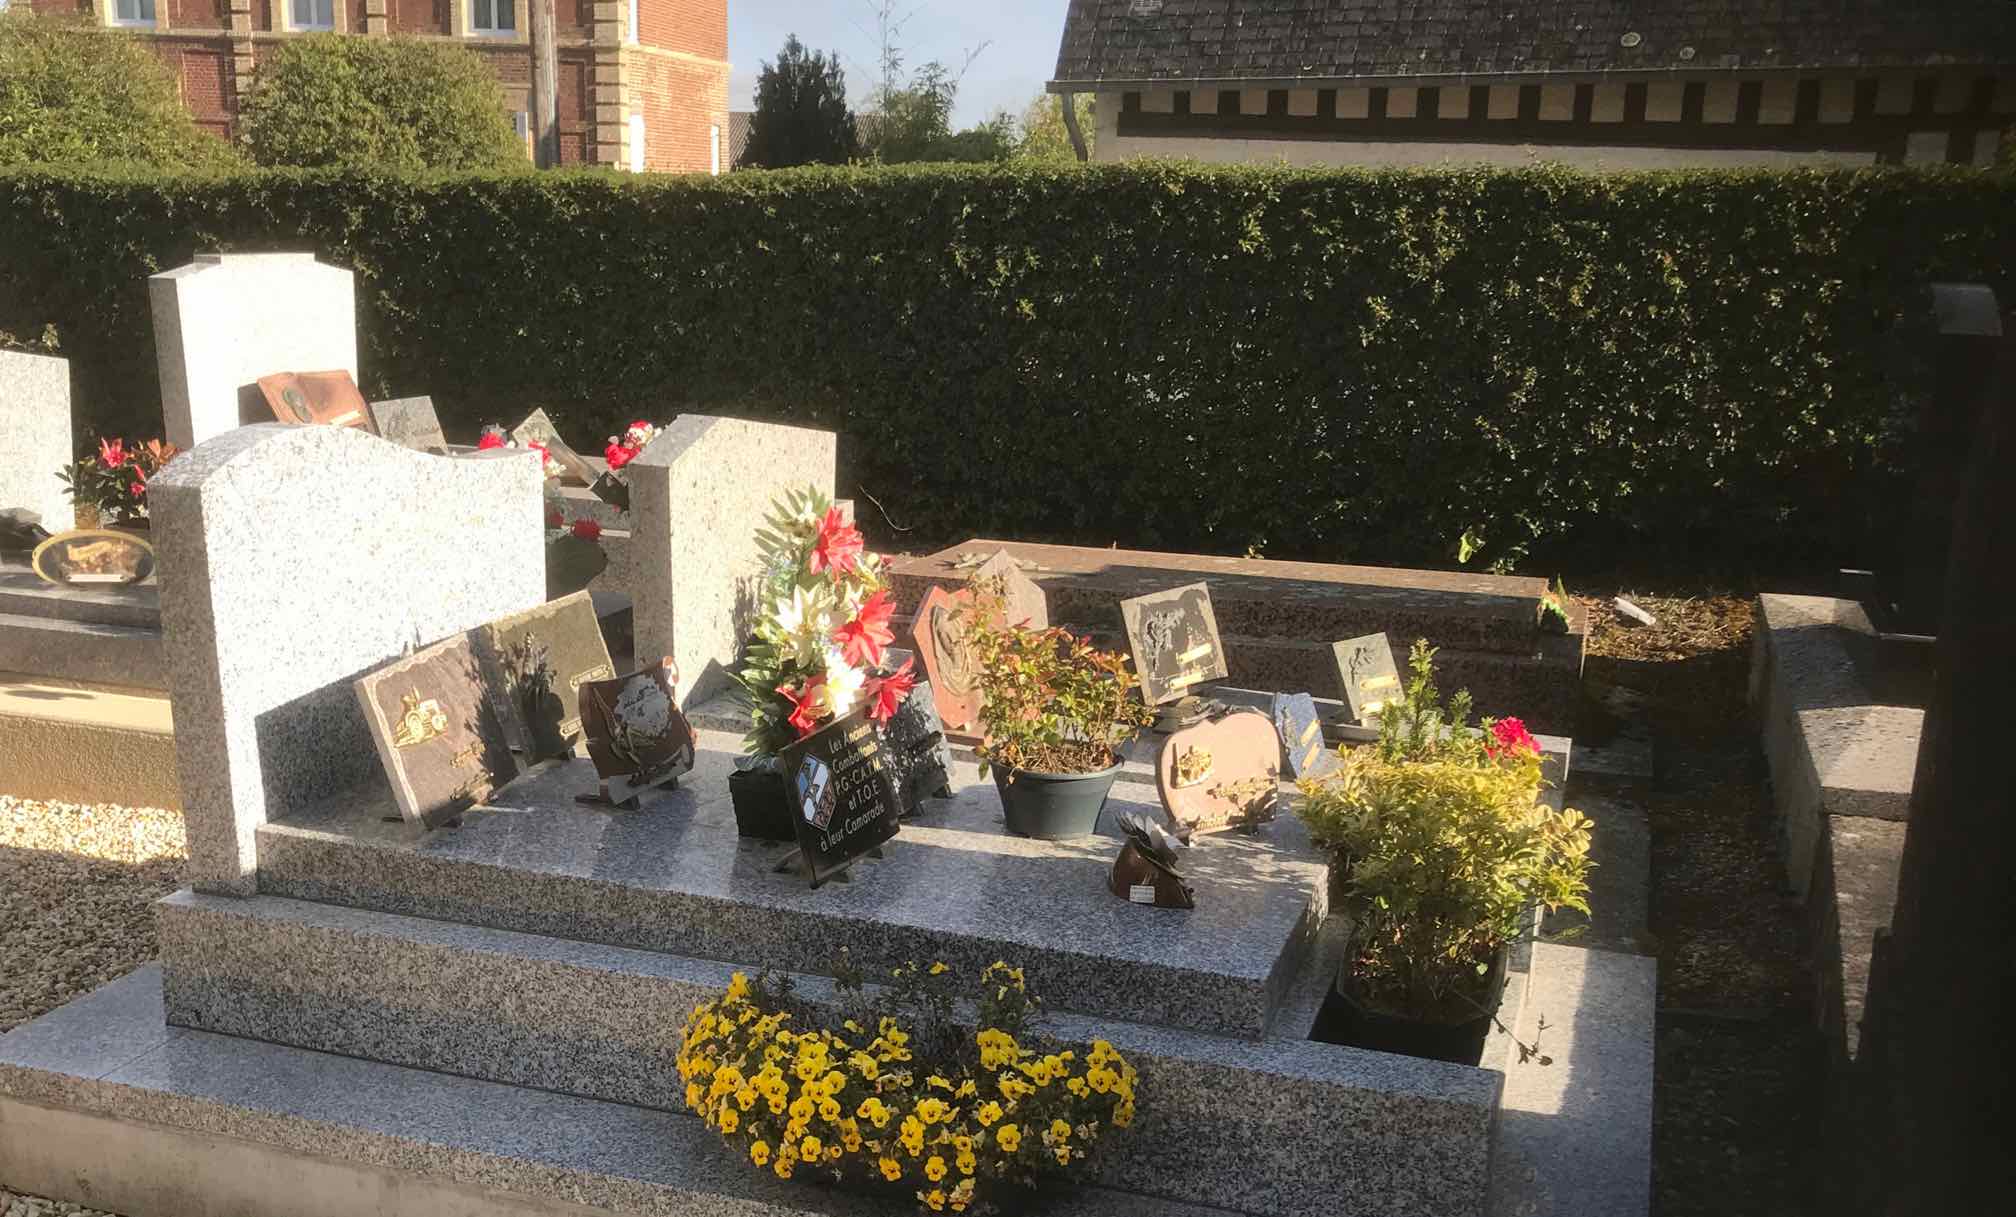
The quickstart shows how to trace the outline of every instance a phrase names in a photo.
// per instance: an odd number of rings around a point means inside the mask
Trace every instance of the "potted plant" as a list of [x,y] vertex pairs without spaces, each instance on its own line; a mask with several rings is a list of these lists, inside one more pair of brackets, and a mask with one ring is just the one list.
[[1007,622],[1000,595],[984,588],[961,614],[971,642],[978,685],[984,699],[978,715],[984,739],[978,748],[983,774],[991,772],[1000,794],[1009,831],[1047,841],[1091,834],[1122,765],[1119,749],[1154,715],[1135,695],[1138,681],[1125,654],[1096,650],[1088,638],[1059,627],[1038,630]]
[[68,485],[78,528],[104,527],[143,530],[148,527],[146,499],[148,479],[179,452],[175,445],[158,439],[128,446],[123,439],[99,439],[97,454],[87,454],[57,476]]
[[916,684],[909,659],[892,671],[885,666],[894,604],[882,580],[881,561],[824,495],[810,488],[792,492],[775,504],[757,538],[762,561],[752,639],[736,681],[752,725],[744,741],[747,753],[730,776],[730,789],[740,834],[779,840],[793,839],[790,807],[778,755],[785,747],[862,706],[873,723],[886,724]]
[[1381,711],[1378,742],[1347,752],[1334,774],[1302,781],[1299,811],[1317,842],[1335,852],[1342,887],[1338,907],[1353,921],[1352,943],[1318,1029],[1318,1038],[1370,1048],[1475,1064],[1495,1015],[1507,949],[1530,925],[1536,905],[1587,911],[1589,822],[1573,808],[1557,812],[1539,800],[1543,784],[1538,744],[1517,719],[1485,720],[1480,730],[1469,727],[1470,697],[1459,692],[1444,709],[1433,679],[1433,649],[1418,641],[1412,649],[1406,695]]

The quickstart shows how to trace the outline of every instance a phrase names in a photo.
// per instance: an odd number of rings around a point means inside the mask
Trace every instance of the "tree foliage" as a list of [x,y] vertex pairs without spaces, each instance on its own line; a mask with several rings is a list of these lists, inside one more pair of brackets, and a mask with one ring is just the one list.
[[367,168],[398,171],[512,170],[528,165],[526,149],[509,119],[501,86],[480,55],[448,41],[318,34],[286,40],[263,66],[239,116],[242,138],[256,163],[267,166]]
[[172,72],[140,39],[128,34],[32,13],[23,2],[0,10],[0,164],[127,161],[164,168],[223,168],[238,161],[226,142],[198,128],[180,100]]
[[808,53],[794,33],[786,41],[775,63],[764,63],[758,80],[751,134],[741,162],[758,167],[781,168],[807,164],[844,164],[858,155],[859,141],[855,118],[848,107],[845,74],[836,53]]
[[[1015,151],[1017,157],[1037,160],[1074,161],[1078,159],[1063,119],[1063,95],[1042,93],[1032,100],[1021,116]],[[1096,122],[1093,96],[1088,93],[1074,94],[1074,108],[1089,157],[1093,153],[1096,143]]]

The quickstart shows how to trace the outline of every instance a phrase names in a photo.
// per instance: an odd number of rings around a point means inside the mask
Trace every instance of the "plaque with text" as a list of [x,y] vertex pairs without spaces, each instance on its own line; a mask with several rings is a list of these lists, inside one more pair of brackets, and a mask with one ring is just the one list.
[[691,770],[696,759],[697,736],[676,702],[677,667],[669,657],[643,669],[614,679],[584,682],[579,689],[583,731],[607,800],[620,806],[653,787],[670,783]]
[[439,455],[446,455],[447,442],[431,399],[428,395],[367,403],[367,411],[373,430],[381,437],[407,448]]
[[565,478],[586,487],[595,484],[600,472],[590,466],[561,438],[554,425],[543,409],[534,409],[510,434],[511,440],[522,448],[532,442],[540,443],[565,471]]
[[846,869],[854,860],[896,835],[900,828],[901,805],[880,734],[859,708],[782,751],[780,756],[802,861],[814,889]]
[[1156,766],[1157,787],[1163,805],[1180,836],[1254,825],[1273,819],[1280,797],[1280,740],[1269,717],[1255,710],[1236,710],[1221,717],[1171,734],[1163,744]]
[[1385,704],[1402,699],[1404,689],[1387,636],[1381,632],[1332,644],[1338,675],[1353,719],[1360,724],[1374,724]]
[[1194,686],[1226,678],[1228,669],[1207,585],[1201,582],[1122,601],[1121,609],[1145,704],[1152,706],[1175,700],[1194,692]]
[[515,723],[511,705],[486,681],[470,638],[458,634],[358,678],[353,686],[403,817],[410,823],[433,829],[456,818],[515,778],[519,770],[510,745],[524,728]]
[[255,384],[275,419],[283,423],[335,425],[370,430],[370,420],[364,399],[347,370],[278,373],[258,378]]
[[1003,600],[1005,620],[1008,624],[1039,630],[1047,629],[1050,624],[1045,593],[1007,550],[998,550],[973,572],[969,582],[975,587],[999,592]]
[[1329,772],[1337,766],[1336,754],[1328,747],[1323,733],[1320,715],[1312,695],[1305,693],[1274,693],[1271,700],[1271,714],[1282,743],[1284,772],[1294,779],[1316,776]]
[[945,732],[971,740],[979,734],[978,714],[983,701],[975,656],[967,633],[975,599],[970,587],[951,591],[941,586],[933,586],[920,605],[913,624],[914,647],[932,689],[939,719]]
[[478,627],[474,634],[487,677],[515,703],[528,737],[518,743],[530,759],[570,756],[584,736],[579,692],[584,683],[613,679],[616,675],[590,592],[580,591]]
[[40,578],[50,583],[78,585],[122,585],[140,582],[155,573],[156,556],[147,541],[132,533],[113,529],[81,529],[60,533],[42,540],[31,553],[30,566]]

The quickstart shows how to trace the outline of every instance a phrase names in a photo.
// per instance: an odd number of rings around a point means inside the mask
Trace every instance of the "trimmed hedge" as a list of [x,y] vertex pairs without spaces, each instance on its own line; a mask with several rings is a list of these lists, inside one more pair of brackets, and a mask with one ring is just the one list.
[[870,495],[930,540],[968,532],[1343,560],[1449,562],[1463,534],[1482,541],[1482,561],[1684,543],[1830,544],[1867,495],[1892,410],[1891,337],[1933,279],[1987,280],[2009,299],[2016,178],[1965,171],[1578,173],[1564,170],[1383,172],[1135,165],[814,169],[705,178],[633,177],[590,172],[421,178],[285,170],[214,179],[24,170],[0,173],[0,329],[28,335],[53,322],[76,366],[78,401],[89,428],[153,434],[159,404],[144,277],[208,249],[306,248],[358,271],[365,387],[374,394],[432,393],[453,435],[546,404],[573,441],[592,451],[626,419],[708,409],[839,429],[845,493]]

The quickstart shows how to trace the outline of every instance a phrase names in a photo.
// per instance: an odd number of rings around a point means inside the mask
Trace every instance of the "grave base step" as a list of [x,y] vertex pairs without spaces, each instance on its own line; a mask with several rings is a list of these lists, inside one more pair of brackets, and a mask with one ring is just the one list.
[[171,711],[166,696],[0,674],[0,794],[49,801],[177,809],[180,805]]
[[[205,1217],[228,1212],[275,1217],[510,1217],[651,1214],[655,1217],[910,1217],[916,1202],[839,1193],[813,1183],[780,1181],[734,1160],[715,1135],[692,1117],[164,1026],[159,970],[152,964],[0,1039],[0,1181],[31,1193],[147,1217]],[[1058,1217],[1217,1217],[1223,1210],[1087,1186],[1045,1210]]]
[[21,673],[31,677],[144,690],[166,690],[167,684],[160,630],[142,626],[108,624],[0,612],[0,672]]

